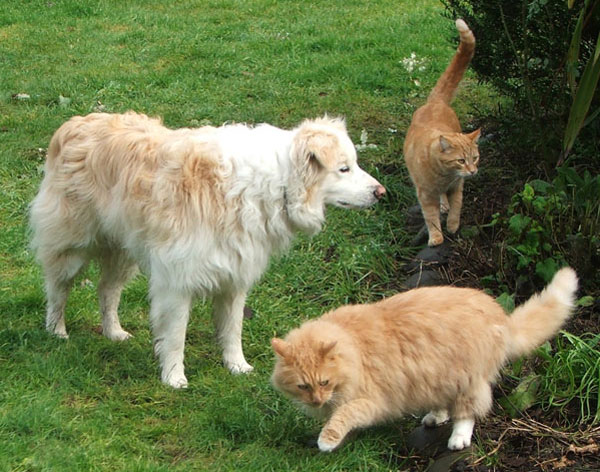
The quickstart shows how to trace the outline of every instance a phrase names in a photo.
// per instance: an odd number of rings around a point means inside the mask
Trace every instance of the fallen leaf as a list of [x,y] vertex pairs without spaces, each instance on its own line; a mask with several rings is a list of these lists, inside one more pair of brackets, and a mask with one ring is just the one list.
[[564,456],[559,460],[557,460],[549,464],[551,465],[551,466],[554,470],[559,469],[563,469],[568,467],[573,464],[573,461],[569,460],[566,456]]
[[590,444],[580,447],[573,444],[569,445],[568,452],[572,452],[576,454],[596,454],[600,452],[600,448],[598,444],[594,443],[590,443]]

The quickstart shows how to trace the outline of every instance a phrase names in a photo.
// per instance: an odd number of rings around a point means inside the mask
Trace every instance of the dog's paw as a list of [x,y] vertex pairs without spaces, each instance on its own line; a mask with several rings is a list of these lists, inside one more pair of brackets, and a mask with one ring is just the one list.
[[188,384],[187,378],[184,374],[184,370],[183,365],[175,365],[170,369],[164,369],[161,376],[162,382],[176,389],[187,388]]
[[183,389],[188,387],[188,383],[187,379],[184,375],[182,376],[172,376],[162,381],[175,389]]
[[241,374],[253,372],[254,368],[244,360],[245,361],[231,362],[225,362],[226,366],[232,374]]
[[51,331],[51,334],[61,339],[69,339],[69,335],[67,334],[66,330],[54,330],[56,331]]
[[119,330],[107,330],[103,331],[104,336],[109,339],[113,341],[124,341],[131,338],[132,336],[130,333],[122,329],[117,329]]
[[64,323],[49,323],[47,322],[46,326],[46,330],[51,334],[59,338],[64,339],[68,339],[69,337],[65,328]]

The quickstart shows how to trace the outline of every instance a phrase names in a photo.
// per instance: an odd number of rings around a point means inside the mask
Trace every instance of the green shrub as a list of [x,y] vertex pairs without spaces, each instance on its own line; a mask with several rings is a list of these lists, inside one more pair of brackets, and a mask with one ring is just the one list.
[[[570,9],[567,0],[518,0],[507,2],[503,0],[442,0],[450,16],[464,18],[473,30],[477,40],[477,49],[471,65],[481,80],[489,82],[512,99],[514,106],[508,113],[517,124],[511,131],[520,148],[530,149],[549,164],[554,165],[559,157],[567,121],[578,81],[586,63],[593,53],[600,28],[600,0],[576,0]],[[596,93],[593,99],[591,108],[592,112],[600,105],[600,94]],[[583,13],[582,30],[575,35],[578,18]],[[580,40],[574,42],[575,51],[569,49],[574,36]]]
[[571,167],[562,167],[557,170],[558,174],[551,182],[540,180],[533,180],[525,184],[523,190],[513,196],[506,215],[494,214],[491,225],[500,226],[505,235],[497,258],[501,274],[514,274],[515,280],[506,282],[505,286],[511,286],[513,282],[517,286],[529,281],[536,287],[548,282],[560,266],[568,264],[575,267],[584,284],[597,286],[600,282],[597,268],[600,261],[600,175],[593,175],[587,170],[580,175]]

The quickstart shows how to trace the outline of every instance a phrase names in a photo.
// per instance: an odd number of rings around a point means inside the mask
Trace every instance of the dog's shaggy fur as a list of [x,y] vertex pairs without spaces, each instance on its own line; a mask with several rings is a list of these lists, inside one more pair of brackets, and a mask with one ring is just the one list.
[[247,291],[265,270],[271,253],[287,248],[295,232],[317,233],[323,224],[325,203],[343,207],[366,207],[376,202],[386,191],[379,183],[357,166],[355,148],[348,137],[343,120],[325,117],[306,121],[290,132],[265,124],[254,127],[239,125],[172,130],[163,126],[159,120],[131,112],[124,114],[97,113],[71,119],[58,129],[50,142],[43,183],[30,208],[32,243],[44,271],[47,296],[46,329],[59,336],[67,337],[64,316],[66,300],[74,277],[93,258],[98,259],[102,273],[98,288],[104,335],[113,340],[123,340],[131,336],[121,327],[117,313],[122,288],[139,266],[148,274],[151,304],[150,317],[156,353],[160,360],[163,382],[177,388],[188,385],[183,366],[185,333],[193,296],[212,296],[214,305],[214,322],[226,365],[234,374],[253,370],[243,356],[241,341],[243,310]]

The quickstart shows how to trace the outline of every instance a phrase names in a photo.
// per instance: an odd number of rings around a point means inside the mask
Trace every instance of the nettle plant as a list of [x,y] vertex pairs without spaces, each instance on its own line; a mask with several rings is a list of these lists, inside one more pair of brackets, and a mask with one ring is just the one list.
[[514,195],[505,217],[495,214],[490,225],[503,225],[506,235],[501,252],[501,263],[504,273],[513,273],[518,274],[515,281],[517,286],[529,280],[536,285],[549,282],[558,268],[567,264],[576,267],[582,279],[598,277],[597,267],[600,262],[600,175],[593,175],[586,170],[581,176],[572,167],[561,167],[552,182],[541,180],[533,180],[525,184],[523,190]]

